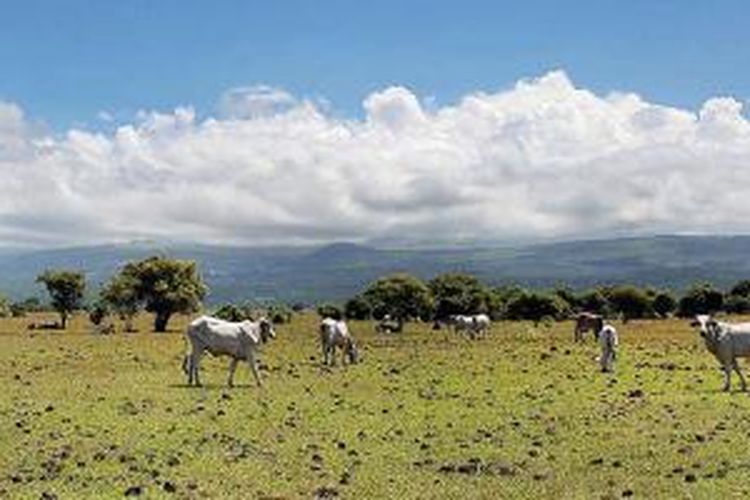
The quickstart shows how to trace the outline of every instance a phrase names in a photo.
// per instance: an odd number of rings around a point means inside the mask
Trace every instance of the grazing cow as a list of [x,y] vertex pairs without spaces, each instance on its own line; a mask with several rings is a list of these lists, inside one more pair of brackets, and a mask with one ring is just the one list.
[[451,317],[451,322],[456,333],[463,332],[467,332],[472,340],[488,331],[491,323],[489,317],[485,314],[478,314],[476,315],[456,315]]
[[215,356],[229,356],[231,359],[229,367],[228,386],[233,387],[233,378],[237,363],[241,360],[247,361],[258,385],[262,385],[257,366],[257,353],[261,344],[276,336],[272,323],[264,318],[254,322],[248,320],[240,322],[231,322],[207,316],[201,316],[190,323],[185,333],[192,351],[184,357],[183,369],[188,377],[188,384],[201,385],[199,377],[200,361],[204,353],[208,352]]
[[747,389],[746,380],[741,372],[737,361],[737,357],[750,357],[750,323],[730,323],[717,321],[709,315],[697,315],[690,325],[700,328],[700,334],[703,339],[708,350],[714,355],[721,365],[724,372],[725,382],[723,390],[730,391],[730,378],[732,369],[736,372],[740,379],[743,392]]
[[392,318],[390,315],[385,315],[380,321],[376,323],[375,328],[376,332],[389,334],[390,333],[401,333],[403,330],[403,323],[401,320]]
[[605,324],[602,329],[598,333],[598,338],[601,348],[600,364],[602,372],[611,372],[613,368],[613,364],[616,358],[616,351],[618,344],[618,337],[616,329],[611,324]]
[[595,339],[604,326],[604,321],[602,316],[600,315],[587,312],[581,312],[575,317],[574,337],[574,341],[582,341],[584,338],[584,334],[588,331],[592,331],[595,337]]
[[324,365],[329,365],[335,366],[336,362],[335,357],[335,351],[338,346],[342,351],[342,361],[345,365],[347,357],[351,364],[358,363],[358,350],[355,342],[351,335],[345,322],[341,320],[337,320],[330,318],[325,318],[321,321],[319,330]]

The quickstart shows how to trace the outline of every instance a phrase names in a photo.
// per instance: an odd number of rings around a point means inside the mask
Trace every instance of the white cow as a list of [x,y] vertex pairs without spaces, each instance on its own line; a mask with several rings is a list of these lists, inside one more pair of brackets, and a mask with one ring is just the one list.
[[335,354],[336,346],[342,350],[342,361],[345,365],[347,357],[352,364],[358,363],[358,350],[355,342],[345,322],[341,320],[337,320],[330,318],[325,318],[321,321],[319,330],[324,365],[336,365]]
[[485,314],[479,314],[475,315],[455,315],[450,318],[456,333],[467,332],[472,339],[478,336],[482,335],[488,331],[491,323],[489,317]]
[[730,391],[730,378],[732,369],[736,372],[740,379],[743,392],[747,389],[746,380],[741,372],[737,361],[737,357],[750,357],[750,323],[730,323],[718,321],[708,315],[697,315],[690,325],[700,328],[700,334],[703,338],[707,349],[714,355],[721,365],[724,372],[725,382],[723,391]]
[[188,384],[201,385],[199,377],[200,361],[204,353],[208,352],[215,356],[229,356],[231,359],[229,367],[228,386],[233,387],[233,378],[237,363],[241,360],[247,361],[250,367],[258,386],[262,385],[257,366],[257,353],[261,344],[276,336],[272,323],[264,318],[254,322],[248,320],[240,322],[231,322],[208,316],[201,316],[190,323],[186,332],[186,336],[192,351],[184,357],[183,369],[188,377]]
[[618,337],[616,329],[611,324],[605,324],[601,330],[599,331],[597,336],[601,347],[601,353],[600,360],[601,372],[612,372],[614,362],[616,358],[616,351],[618,344]]

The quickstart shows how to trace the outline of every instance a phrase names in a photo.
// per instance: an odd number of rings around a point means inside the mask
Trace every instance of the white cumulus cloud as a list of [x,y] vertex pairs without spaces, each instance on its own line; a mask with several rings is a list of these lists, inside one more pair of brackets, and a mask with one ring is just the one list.
[[473,93],[448,106],[428,105],[406,87],[387,87],[364,98],[362,120],[336,117],[317,104],[272,87],[258,86],[228,90],[220,99],[216,116],[199,120],[190,106],[167,112],[141,112],[135,121],[102,133],[72,129],[58,136],[30,123],[18,105],[0,102],[0,174],[3,180],[0,201],[0,244],[57,245],[146,238],[252,244],[325,242],[339,240],[437,243],[578,237],[675,232],[750,232],[750,126],[738,101],[729,97],[712,98],[695,111],[650,103],[635,94],[617,93],[602,96],[574,85],[563,71],[555,71],[494,93]]

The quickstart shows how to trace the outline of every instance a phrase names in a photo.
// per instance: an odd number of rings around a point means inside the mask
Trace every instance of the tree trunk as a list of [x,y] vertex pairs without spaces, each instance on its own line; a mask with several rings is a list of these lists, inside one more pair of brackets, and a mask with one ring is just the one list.
[[65,312],[60,312],[61,321],[60,326],[61,324],[61,329],[66,329],[67,324],[68,314]]
[[155,317],[154,326],[154,332],[165,332],[169,320],[171,316],[171,312],[164,311],[166,312],[157,312]]

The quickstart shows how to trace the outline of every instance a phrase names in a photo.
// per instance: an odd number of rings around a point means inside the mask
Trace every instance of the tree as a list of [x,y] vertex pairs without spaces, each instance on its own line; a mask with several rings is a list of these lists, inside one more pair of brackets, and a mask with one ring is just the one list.
[[490,291],[489,298],[487,302],[490,317],[495,320],[507,318],[508,316],[508,305],[525,292],[520,286],[514,285],[505,285],[500,287],[495,288]]
[[60,314],[61,321],[60,325],[62,329],[66,329],[68,317],[77,309],[81,309],[83,295],[85,288],[85,277],[82,272],[67,270],[47,270],[38,276],[36,282],[44,284],[51,298],[51,307]]
[[11,316],[13,312],[12,306],[9,300],[4,296],[0,295],[0,318],[5,318]]
[[692,286],[679,301],[678,306],[678,315],[681,317],[690,317],[699,314],[710,314],[721,310],[723,305],[723,294],[708,283],[699,283]]
[[560,285],[553,290],[553,293],[562,299],[567,305],[567,309],[572,312],[573,311],[579,311],[581,306],[580,301],[581,297],[574,292],[570,287],[564,285]]
[[742,280],[735,284],[730,290],[729,295],[739,296],[746,297],[750,296],[750,280]]
[[488,303],[490,292],[475,276],[459,273],[447,273],[436,276],[428,284],[434,304],[434,319],[443,320],[452,315],[485,313],[489,312]]
[[724,308],[728,313],[739,314],[747,314],[750,310],[750,297],[742,295],[729,295],[724,302]]
[[582,293],[578,299],[578,304],[581,310],[605,316],[609,315],[610,311],[610,305],[603,290],[599,289],[591,289]]
[[89,319],[95,326],[99,326],[109,314],[109,304],[102,299],[97,301],[89,307]]
[[508,303],[506,315],[508,319],[517,320],[530,320],[536,323],[547,317],[555,319],[560,319],[565,316],[567,305],[557,294],[525,291],[514,298]]
[[370,318],[372,313],[372,308],[369,302],[361,295],[356,295],[347,301],[344,306],[344,314],[347,319],[365,320]]
[[415,277],[404,273],[398,273],[376,280],[366,289],[363,295],[366,300],[371,304],[373,316],[377,319],[381,319],[387,314],[400,323],[415,318],[429,318],[432,308],[432,302],[429,289],[422,281]]
[[155,314],[154,323],[154,331],[159,332],[164,332],[172,315],[176,313],[190,313],[198,311],[207,289],[198,271],[196,263],[192,261],[172,259],[159,256],[154,256],[141,261],[126,264],[120,273],[126,279],[132,279],[135,285],[136,296],[139,302],[145,304],[145,310]]
[[673,295],[666,291],[662,291],[657,293],[653,299],[652,304],[653,311],[661,318],[665,318],[675,311],[677,306],[677,302]]
[[138,281],[134,276],[125,273],[121,273],[112,277],[103,287],[100,293],[101,298],[109,307],[124,323],[124,331],[131,332],[135,331],[133,321],[141,306],[141,304],[137,289]]
[[227,321],[234,322],[240,322],[249,319],[245,311],[240,307],[236,305],[231,303],[227,303],[218,308],[213,314],[214,317]]
[[277,324],[286,324],[291,322],[293,316],[293,312],[290,307],[284,304],[273,304],[268,307],[266,312],[267,318],[271,320],[272,323]]
[[631,319],[643,318],[649,316],[651,311],[651,301],[647,295],[643,290],[631,285],[621,285],[610,289],[607,293],[607,299],[613,311],[622,315],[624,321],[626,322]]

